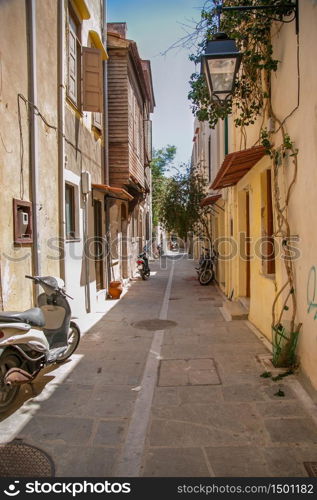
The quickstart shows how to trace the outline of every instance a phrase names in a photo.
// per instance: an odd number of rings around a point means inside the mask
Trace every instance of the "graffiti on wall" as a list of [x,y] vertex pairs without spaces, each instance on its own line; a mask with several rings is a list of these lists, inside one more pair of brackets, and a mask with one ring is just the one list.
[[315,302],[316,296],[316,287],[317,283],[316,268],[315,266],[312,266],[309,272],[307,284],[307,302],[308,308],[307,313],[309,314],[313,311],[315,310],[314,320],[316,320],[317,318],[317,303]]

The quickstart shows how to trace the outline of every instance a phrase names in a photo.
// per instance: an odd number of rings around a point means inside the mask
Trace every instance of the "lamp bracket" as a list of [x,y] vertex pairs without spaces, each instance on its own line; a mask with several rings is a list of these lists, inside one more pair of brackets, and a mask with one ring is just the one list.
[[[218,5],[215,7],[218,18],[220,21],[220,16],[222,12],[239,11],[254,11],[258,10],[265,11],[272,11],[278,14],[282,15],[286,15],[287,12],[292,11],[294,12],[294,17],[296,25],[296,34],[300,33],[299,32],[299,13],[298,0],[295,0],[294,4],[266,5],[242,6],[237,6],[225,7],[221,5]],[[282,20],[284,19],[279,19],[280,22],[288,22]]]

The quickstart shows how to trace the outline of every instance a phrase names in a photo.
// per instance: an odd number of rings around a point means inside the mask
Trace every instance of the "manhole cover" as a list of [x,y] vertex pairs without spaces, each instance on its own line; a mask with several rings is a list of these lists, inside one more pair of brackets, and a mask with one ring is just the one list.
[[169,300],[171,301],[176,300],[180,300],[180,298],[178,297],[170,297]]
[[305,467],[309,477],[317,477],[317,462],[305,462],[303,463]]
[[52,477],[55,475],[54,464],[50,457],[44,452],[36,447],[19,442],[13,442],[4,445],[0,445],[0,465],[1,477]]
[[176,326],[177,324],[176,322],[168,320],[155,319],[151,319],[149,320],[145,320],[132,323],[132,326],[139,329],[143,329],[152,331],[161,330],[165,330]]

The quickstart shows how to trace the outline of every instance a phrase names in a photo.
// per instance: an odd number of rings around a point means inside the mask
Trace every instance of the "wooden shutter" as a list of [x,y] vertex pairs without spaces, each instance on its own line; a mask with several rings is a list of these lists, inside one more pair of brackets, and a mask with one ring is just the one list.
[[103,79],[102,76],[102,62],[101,53],[99,49],[84,47],[82,48],[83,60],[83,111],[102,112],[103,95],[102,88]]
[[77,103],[77,53],[76,25],[70,17],[69,29],[68,52],[68,94],[71,99],[76,103]]
[[152,124],[151,120],[147,119],[145,120],[144,121],[144,133],[145,139],[144,137],[145,151],[147,156],[147,160],[150,161],[152,160]]
[[103,126],[102,121],[102,113],[98,113],[94,112],[92,116],[92,124],[93,126],[101,131],[102,131]]

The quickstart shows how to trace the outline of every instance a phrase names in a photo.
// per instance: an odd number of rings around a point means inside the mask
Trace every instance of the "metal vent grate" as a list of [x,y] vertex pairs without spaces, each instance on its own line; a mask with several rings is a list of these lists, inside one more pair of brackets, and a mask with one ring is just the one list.
[[41,450],[33,446],[25,444],[20,441],[15,441],[0,446],[0,465],[1,477],[54,477],[55,473],[55,470],[53,462],[47,454]]
[[317,462],[303,462],[304,466],[307,472],[309,477],[317,477]]
[[174,321],[168,320],[162,320],[158,318],[153,319],[145,320],[144,320],[136,322],[131,324],[134,328],[148,330],[150,331],[165,330],[175,327],[178,324]]

